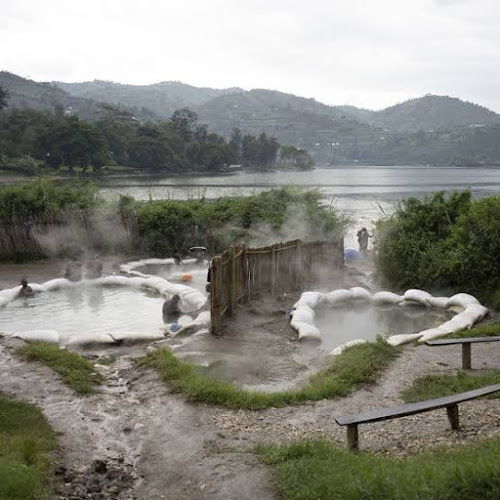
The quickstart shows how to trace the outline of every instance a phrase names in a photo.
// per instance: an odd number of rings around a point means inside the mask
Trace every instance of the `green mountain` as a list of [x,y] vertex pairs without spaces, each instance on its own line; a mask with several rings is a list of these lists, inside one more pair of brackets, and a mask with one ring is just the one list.
[[164,82],[148,85],[128,85],[107,81],[95,80],[91,82],[75,83],[53,82],[53,84],[74,96],[103,102],[132,109],[138,109],[159,119],[169,118],[175,110],[182,108],[193,108],[201,105],[219,96],[236,92],[241,92],[241,89],[223,89],[199,88],[178,82]]
[[335,108],[336,111],[357,120],[368,123],[373,126],[396,132],[407,131],[430,131],[458,126],[481,125],[491,125],[500,123],[500,115],[482,106],[446,96],[428,95],[421,98],[414,99],[392,106],[380,111],[370,111],[348,106],[340,106]]
[[257,89],[218,97],[195,109],[201,121],[207,123],[210,128],[228,137],[234,128],[239,128],[243,134],[257,135],[263,132],[278,139],[281,144],[291,144],[308,149],[321,161],[330,162],[334,156],[344,156],[348,154],[355,154],[355,150],[371,143],[375,132],[370,125],[346,117],[336,116],[333,108],[317,101],[275,91]]
[[[53,111],[59,107],[67,114],[76,114],[82,118],[89,121],[94,121],[100,118],[104,106],[110,106],[106,99],[99,103],[97,100],[74,95],[69,93],[52,83],[46,82],[37,82],[23,78],[5,71],[0,71],[0,87],[8,91],[7,109],[27,109],[46,110]],[[139,120],[153,119],[156,118],[154,114],[131,108],[123,105],[121,108],[134,113]]]

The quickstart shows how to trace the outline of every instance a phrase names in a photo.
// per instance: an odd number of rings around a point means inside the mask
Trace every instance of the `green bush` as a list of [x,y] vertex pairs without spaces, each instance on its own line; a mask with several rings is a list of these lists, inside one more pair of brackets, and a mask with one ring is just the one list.
[[469,190],[459,193],[455,192],[447,197],[443,192],[438,192],[422,201],[413,198],[403,201],[394,215],[377,223],[377,269],[380,277],[393,287],[400,289],[416,287],[425,289],[455,292],[460,291],[478,294],[481,298],[492,298],[500,288],[500,262],[498,258],[500,254],[500,197],[491,197],[479,200],[471,200]]
[[307,226],[307,239],[323,239],[342,234],[346,221],[335,209],[321,204],[319,192],[288,188],[281,188],[246,197],[229,198],[224,197],[211,201],[203,199],[183,201],[153,201],[136,204],[139,228],[143,241],[144,250],[155,255],[164,256],[179,252],[185,252],[187,248],[206,244],[206,233],[208,228],[214,229],[216,234],[216,251],[220,251],[237,242],[248,242],[250,229],[256,226],[264,225],[276,235],[276,241],[303,237],[303,227],[300,236],[294,236],[294,231],[285,230],[285,225],[288,229],[292,221],[298,220],[302,226]]
[[24,216],[43,217],[47,220],[60,216],[65,212],[73,209],[88,210],[97,206],[99,202],[97,186],[91,183],[82,183],[70,185],[57,186],[48,180],[39,178],[24,185],[0,189],[0,219],[8,222],[17,216]]

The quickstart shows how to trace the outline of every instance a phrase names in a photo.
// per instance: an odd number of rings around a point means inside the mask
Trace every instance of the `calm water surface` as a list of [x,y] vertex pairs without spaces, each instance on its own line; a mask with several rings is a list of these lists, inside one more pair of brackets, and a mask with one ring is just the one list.
[[[398,201],[409,196],[421,198],[434,191],[440,190],[449,191],[470,188],[474,197],[481,197],[500,194],[500,168],[426,167],[378,167],[374,166],[358,167],[349,167],[321,168],[304,172],[285,171],[261,172],[237,172],[231,175],[211,176],[183,176],[136,178],[108,178],[103,180],[101,192],[106,198],[116,198],[121,194],[128,194],[139,200],[156,199],[184,199],[204,197],[212,199],[222,196],[246,195],[286,185],[316,189],[323,193],[325,202],[332,202],[355,221],[355,226],[372,226],[373,222],[385,214],[392,213]],[[348,233],[346,239],[346,247],[356,247],[355,233],[357,229],[353,227]]]

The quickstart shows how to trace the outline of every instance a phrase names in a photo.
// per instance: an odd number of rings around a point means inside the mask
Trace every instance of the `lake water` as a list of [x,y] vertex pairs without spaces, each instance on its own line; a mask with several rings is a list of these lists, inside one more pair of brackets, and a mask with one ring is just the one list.
[[108,198],[115,198],[122,194],[130,195],[139,200],[157,199],[184,199],[204,197],[208,199],[212,199],[222,196],[248,195],[281,186],[298,186],[318,190],[323,194],[325,202],[334,203],[336,207],[346,213],[355,223],[346,235],[345,248],[357,248],[355,235],[356,229],[362,226],[371,227],[374,221],[382,216],[393,212],[398,200],[411,196],[422,198],[433,191],[442,190],[446,191],[471,189],[474,198],[500,194],[500,168],[424,167],[410,167],[348,166],[350,167],[320,168],[309,171],[236,172],[230,175],[204,176],[191,176],[106,178],[102,183],[102,194]]

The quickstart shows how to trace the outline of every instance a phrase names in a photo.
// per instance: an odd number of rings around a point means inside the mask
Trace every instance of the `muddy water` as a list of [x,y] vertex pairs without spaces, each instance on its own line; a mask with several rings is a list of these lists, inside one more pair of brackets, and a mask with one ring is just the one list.
[[322,335],[321,350],[329,351],[351,340],[362,339],[373,341],[379,334],[385,337],[392,335],[417,333],[422,330],[435,327],[443,323],[452,317],[453,313],[433,308],[414,306],[403,307],[397,306],[380,307],[359,304],[320,311],[316,317],[316,323]]
[[84,284],[75,288],[39,293],[32,297],[14,300],[7,306],[0,310],[0,326],[2,331],[12,333],[43,329],[53,329],[69,335],[82,333],[143,333],[158,332],[163,324],[161,311],[164,299],[157,294],[121,287],[103,287]]

